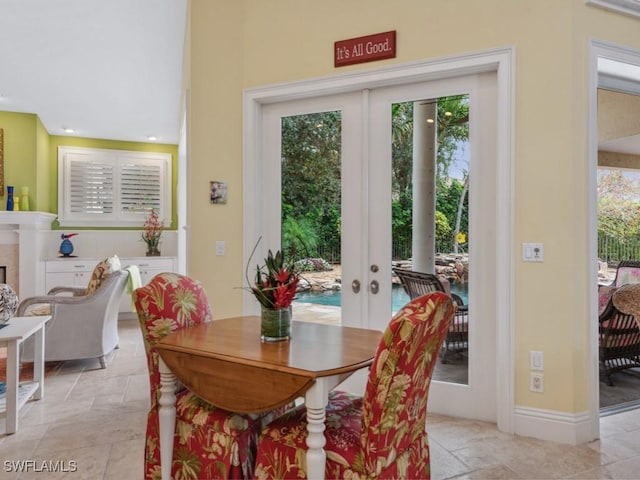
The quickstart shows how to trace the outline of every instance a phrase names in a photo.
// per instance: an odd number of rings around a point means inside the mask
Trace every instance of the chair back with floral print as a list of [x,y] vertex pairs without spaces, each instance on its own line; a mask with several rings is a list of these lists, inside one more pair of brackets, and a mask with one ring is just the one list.
[[619,287],[628,284],[635,284],[640,283],[640,261],[630,260],[622,260],[619,264],[616,271],[616,276],[612,286]]
[[442,292],[433,292],[416,298],[403,307],[393,318],[384,333],[371,368],[364,398],[361,439],[364,456],[365,472],[375,477],[406,450],[425,433],[428,390],[433,370],[444,338],[448,330],[454,314],[454,306],[449,296]]
[[146,285],[133,291],[133,298],[142,331],[147,358],[151,391],[151,405],[152,409],[157,405],[159,394],[160,378],[158,366],[159,362],[159,355],[155,349],[155,345],[168,334],[191,326],[212,321],[213,317],[206,293],[201,283],[186,276],[174,273],[159,273]]

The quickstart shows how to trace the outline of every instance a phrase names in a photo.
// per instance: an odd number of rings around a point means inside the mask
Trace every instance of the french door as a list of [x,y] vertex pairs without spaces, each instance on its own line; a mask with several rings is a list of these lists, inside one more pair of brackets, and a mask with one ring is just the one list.
[[[495,236],[496,212],[496,83],[495,74],[484,73],[442,80],[377,88],[271,104],[262,106],[260,151],[261,174],[259,178],[261,230],[264,248],[278,248],[281,244],[282,195],[288,195],[291,182],[283,180],[283,174],[301,176],[309,168],[286,149],[286,139],[293,129],[300,136],[303,124],[307,130],[327,128],[327,118],[332,124],[335,140],[334,146],[312,143],[313,132],[306,132],[298,143],[316,156],[320,170],[334,169],[340,189],[338,196],[341,262],[341,325],[384,330],[394,312],[393,297],[397,292],[392,283],[393,239],[392,230],[394,193],[392,183],[394,160],[393,116],[399,105],[433,103],[442,98],[464,98],[469,107],[468,124],[468,225],[465,233],[468,237],[468,291],[469,317],[467,346],[459,354],[467,369],[465,378],[456,380],[434,377],[431,387],[429,408],[431,412],[491,421],[496,421],[496,319]],[[317,190],[311,182],[305,191],[309,195],[319,195],[313,205],[326,201],[323,196],[333,195],[329,187]],[[414,208],[435,209],[435,204],[414,206]],[[416,180],[422,171],[414,167],[414,190]],[[447,368],[439,360],[437,369]]]

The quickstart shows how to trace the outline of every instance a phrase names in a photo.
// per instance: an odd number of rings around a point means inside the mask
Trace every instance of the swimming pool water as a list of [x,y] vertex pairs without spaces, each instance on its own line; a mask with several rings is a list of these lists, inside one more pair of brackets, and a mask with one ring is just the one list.
[[[341,291],[326,291],[324,292],[304,292],[297,294],[295,302],[308,303],[324,305],[337,306],[341,305]],[[404,306],[409,301],[409,297],[406,293],[401,285],[393,285],[392,292],[392,311],[395,312]],[[462,285],[452,284],[452,292],[460,295],[465,304],[468,304],[468,285]]]

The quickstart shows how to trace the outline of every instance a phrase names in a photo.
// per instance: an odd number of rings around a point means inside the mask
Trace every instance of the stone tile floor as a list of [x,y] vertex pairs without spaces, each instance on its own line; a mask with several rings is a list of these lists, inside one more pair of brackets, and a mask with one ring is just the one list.
[[[107,369],[99,369],[97,360],[65,362],[60,370],[46,379],[44,400],[28,403],[21,412],[18,432],[13,435],[4,435],[4,418],[0,418],[0,479],[53,479],[57,478],[119,480],[142,479],[144,439],[148,401],[148,382],[144,349],[136,319],[120,320],[121,348],[113,354]],[[498,431],[494,425],[481,422],[429,415],[427,427],[431,449],[432,479],[455,479],[640,479],[640,409],[601,418],[601,439],[585,445],[571,446],[510,435]],[[27,472],[17,473],[14,467],[20,460],[31,460],[41,467],[43,462],[58,462],[68,470],[75,464],[77,471],[64,473],[37,472],[32,468]]]

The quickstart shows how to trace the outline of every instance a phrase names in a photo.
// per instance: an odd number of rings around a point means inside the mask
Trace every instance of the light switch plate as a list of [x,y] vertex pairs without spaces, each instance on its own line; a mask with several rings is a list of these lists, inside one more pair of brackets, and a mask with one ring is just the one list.
[[539,351],[530,351],[530,369],[533,370],[541,371],[544,369],[543,364],[543,352]]
[[544,262],[544,247],[543,243],[522,243],[522,260],[525,262]]

